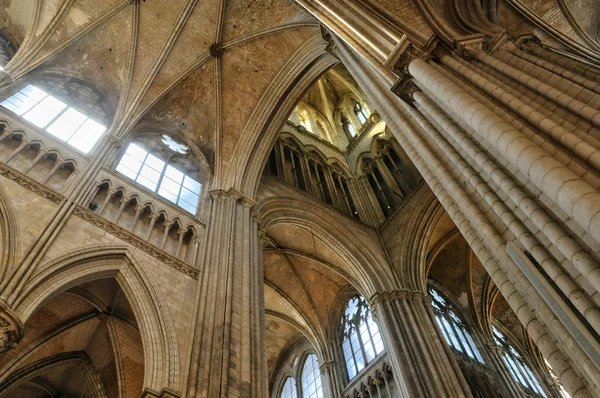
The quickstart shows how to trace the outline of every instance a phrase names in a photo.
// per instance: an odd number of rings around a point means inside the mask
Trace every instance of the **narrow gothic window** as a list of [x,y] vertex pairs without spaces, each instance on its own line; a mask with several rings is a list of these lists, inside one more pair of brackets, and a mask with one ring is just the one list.
[[354,127],[350,122],[345,116],[342,116],[341,122],[343,128],[349,139],[354,137],[358,134],[357,133]]
[[281,398],[298,398],[297,394],[296,385],[294,378],[290,377],[287,377],[284,383],[284,385],[281,394]]
[[371,310],[366,301],[363,297],[358,296],[351,299],[348,303],[342,321],[342,347],[343,351],[349,378],[351,380],[379,354],[384,351],[383,341],[378,326],[372,316]]
[[537,378],[522,356],[503,333],[496,327],[492,325],[492,331],[495,342],[501,348],[503,361],[509,370],[513,378],[530,394],[537,397],[547,397],[547,395],[544,391]]
[[436,320],[448,344],[454,349],[483,364],[484,361],[472,337],[465,324],[457,315],[448,301],[444,298],[434,289],[429,286],[429,293]]
[[302,372],[302,398],[324,398],[322,387],[319,365],[318,359],[315,354],[311,354],[306,358]]
[[368,117],[365,110],[364,109],[359,103],[356,103],[354,107],[354,112],[358,118],[361,123],[361,124],[365,124],[367,122],[368,118]]
[[125,153],[117,166],[116,170],[145,187],[157,193],[162,197],[177,205],[190,213],[195,214],[197,209],[201,188],[201,184],[193,178],[156,156],[150,153],[135,143],[130,143]]
[[29,84],[0,104],[2,106],[61,140],[66,142],[85,154],[90,150],[107,128],[34,85]]

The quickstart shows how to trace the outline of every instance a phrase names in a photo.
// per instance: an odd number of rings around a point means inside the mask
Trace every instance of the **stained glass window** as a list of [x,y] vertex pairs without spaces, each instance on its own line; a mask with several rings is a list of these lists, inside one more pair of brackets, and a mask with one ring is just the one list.
[[303,367],[301,379],[302,391],[302,398],[324,398],[322,387],[321,378],[318,359],[316,355],[310,354],[306,359]]
[[363,297],[358,296],[351,299],[348,303],[342,321],[342,348],[348,373],[349,379],[352,379],[374,359],[378,355],[384,351],[384,347],[381,335],[377,324],[373,319],[371,310],[366,301]]
[[492,334],[497,345],[501,348],[503,361],[509,370],[513,378],[529,393],[539,397],[547,397],[547,396],[537,378],[522,356],[503,333],[496,327],[492,325]]
[[284,385],[281,394],[281,398],[297,398],[297,393],[295,380],[291,377],[287,377],[284,383]]
[[459,318],[449,302],[437,291],[433,288],[429,286],[429,293],[436,320],[448,344],[456,350],[483,364],[484,361],[465,323]]

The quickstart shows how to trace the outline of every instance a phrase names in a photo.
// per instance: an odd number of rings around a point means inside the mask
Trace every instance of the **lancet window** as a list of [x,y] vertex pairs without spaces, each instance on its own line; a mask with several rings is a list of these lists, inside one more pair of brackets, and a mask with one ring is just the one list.
[[[197,210],[202,186],[195,175],[198,171],[188,166],[190,162],[186,159],[189,149],[184,145],[179,143],[168,136],[163,135],[161,140],[163,148],[155,140],[151,142],[134,142],[130,143],[116,168],[116,170],[134,181],[194,215]],[[165,148],[170,148],[170,154]],[[149,149],[159,149],[154,152]]]
[[357,132],[355,128],[352,123],[348,120],[348,118],[343,115],[342,114],[341,121],[342,127],[349,141],[350,141],[355,137],[357,136]]
[[294,378],[290,376],[285,379],[282,390],[280,396],[282,398],[298,398],[295,379]]
[[361,125],[366,123],[368,119],[368,117],[367,113],[360,103],[356,102],[354,106],[354,112],[361,124]]
[[501,350],[502,354],[502,358],[511,375],[518,384],[528,393],[538,397],[546,397],[548,396],[530,367],[516,348],[509,340],[505,334],[500,331],[496,326],[492,326],[492,333],[495,342]]
[[2,102],[0,105],[9,110],[59,139],[66,142],[86,154],[95,144],[105,131],[107,127],[76,109],[54,95],[46,87],[42,88],[37,85],[29,84]]
[[306,357],[302,371],[301,378],[302,394],[302,398],[324,398],[318,358],[315,354],[311,354]]
[[457,314],[450,303],[434,288],[429,287],[429,293],[436,320],[448,344],[455,350],[482,364],[484,361],[470,333],[466,324]]
[[385,351],[381,335],[377,324],[373,318],[371,310],[365,299],[359,295],[349,300],[342,319],[341,336],[343,354],[349,379],[351,380],[381,353]]

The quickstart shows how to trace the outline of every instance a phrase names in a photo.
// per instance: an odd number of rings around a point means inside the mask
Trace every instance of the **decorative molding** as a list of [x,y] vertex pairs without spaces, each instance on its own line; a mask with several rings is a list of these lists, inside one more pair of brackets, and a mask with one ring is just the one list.
[[394,300],[403,300],[409,298],[417,298],[422,299],[428,296],[420,291],[414,291],[406,289],[399,289],[388,292],[378,292],[371,296],[369,300],[370,305],[372,308],[381,303],[382,303]]
[[76,206],[72,214],[107,232],[136,247],[150,255],[158,260],[191,278],[198,280],[199,276],[199,271],[191,266],[161,250],[126,230],[106,220],[86,209],[80,206]]
[[64,198],[64,197],[56,193],[50,189],[15,170],[4,164],[0,163],[0,175],[12,181],[42,197],[56,204],[60,204]]
[[0,357],[4,353],[15,347],[21,339],[23,335],[23,328],[22,324],[18,318],[4,303],[0,303]]

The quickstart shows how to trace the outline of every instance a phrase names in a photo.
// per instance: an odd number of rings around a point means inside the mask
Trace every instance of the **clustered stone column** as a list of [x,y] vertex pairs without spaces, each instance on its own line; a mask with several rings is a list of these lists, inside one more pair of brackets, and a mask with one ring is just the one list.
[[403,397],[471,397],[470,390],[439,331],[435,326],[433,314],[427,309],[429,297],[423,293],[401,290],[389,293],[377,294],[371,299],[371,307],[379,323],[382,336],[386,345],[386,349],[394,370],[394,375],[398,381],[398,386]]
[[194,336],[187,396],[194,397],[267,397],[266,362],[264,355],[265,338],[262,253],[259,240],[257,215],[251,208],[253,203],[235,190],[223,191],[210,191],[210,209],[206,235],[201,254],[201,273],[197,311],[197,324]]
[[[473,46],[461,56],[438,51],[435,60],[414,59],[409,61],[402,100],[389,91],[391,83],[387,73],[381,73],[342,44],[337,45],[341,58],[388,123],[389,127],[449,214],[537,346],[573,397],[599,395],[600,373],[594,359],[598,354],[588,329],[599,332],[598,286],[598,264],[588,252],[600,239],[598,224],[600,217],[600,181],[596,173],[600,132],[600,98],[597,94],[597,73],[580,74],[585,67],[566,62],[541,61],[529,44],[518,50],[510,41],[499,50],[489,53],[482,51],[483,46]],[[509,243],[514,250],[506,252]],[[519,249],[525,254],[515,256]]]

